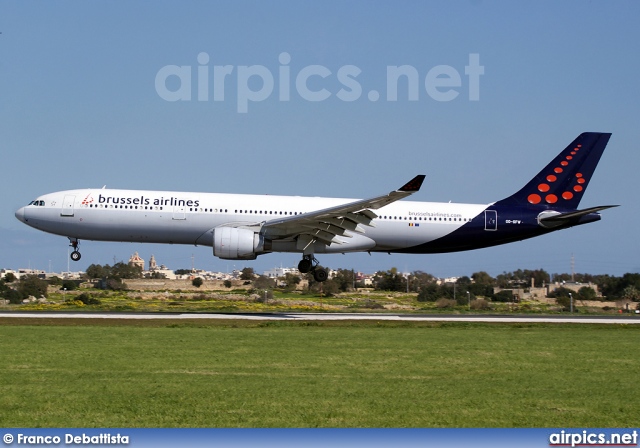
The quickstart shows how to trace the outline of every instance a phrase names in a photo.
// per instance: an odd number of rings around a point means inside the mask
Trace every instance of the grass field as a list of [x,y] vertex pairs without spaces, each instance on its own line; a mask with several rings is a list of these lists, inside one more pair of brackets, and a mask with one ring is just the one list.
[[640,371],[639,326],[450,323],[330,322],[323,323],[226,321],[203,322],[129,321],[76,321],[0,319],[0,427],[487,427],[637,427],[640,405],[637,376]]

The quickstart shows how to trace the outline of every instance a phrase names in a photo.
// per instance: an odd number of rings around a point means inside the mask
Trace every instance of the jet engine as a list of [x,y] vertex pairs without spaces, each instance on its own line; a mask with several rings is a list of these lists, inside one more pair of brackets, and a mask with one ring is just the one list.
[[215,256],[222,259],[237,260],[251,260],[256,259],[257,255],[264,251],[264,237],[253,230],[245,228],[233,227],[216,227],[213,233],[213,252]]

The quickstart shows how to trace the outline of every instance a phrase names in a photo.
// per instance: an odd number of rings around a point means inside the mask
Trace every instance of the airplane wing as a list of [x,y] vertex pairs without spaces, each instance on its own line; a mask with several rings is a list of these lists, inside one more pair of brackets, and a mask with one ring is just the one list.
[[419,190],[424,180],[425,175],[418,175],[397,190],[392,191],[387,194],[368,199],[360,200],[336,206],[303,214],[270,220],[265,222],[262,227],[264,234],[273,238],[298,238],[299,245],[305,248],[317,241],[326,245],[342,243],[335,237],[340,236],[350,238],[346,231],[365,233],[364,226],[373,227],[372,220],[379,216],[372,211],[383,207],[396,201],[407,197]]

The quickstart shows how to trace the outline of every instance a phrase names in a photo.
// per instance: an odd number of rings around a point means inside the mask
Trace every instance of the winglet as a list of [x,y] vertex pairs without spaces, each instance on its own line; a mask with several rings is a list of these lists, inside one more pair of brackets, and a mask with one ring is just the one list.
[[419,191],[420,188],[425,178],[425,175],[418,175],[408,182],[397,191],[408,192],[414,192]]

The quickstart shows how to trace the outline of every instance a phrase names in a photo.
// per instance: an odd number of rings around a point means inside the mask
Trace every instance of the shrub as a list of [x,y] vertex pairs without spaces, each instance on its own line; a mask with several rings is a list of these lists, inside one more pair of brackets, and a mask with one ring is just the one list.
[[56,276],[53,276],[49,278],[48,281],[50,285],[62,285],[62,279]]
[[127,289],[127,285],[120,279],[110,279],[108,280],[107,281],[107,288],[113,290],[118,291],[125,290]]
[[77,289],[78,287],[78,283],[74,281],[70,280],[65,280],[61,282],[61,288],[59,289],[65,289],[68,291],[72,291]]
[[[556,297],[556,303],[562,307],[564,312],[565,311],[570,311],[571,307],[571,300],[569,296],[559,295],[561,296]],[[574,305],[574,310],[575,308],[575,303]]]
[[367,299],[362,303],[358,305],[358,308],[371,309],[384,309],[384,306],[378,302],[373,300]]
[[439,298],[440,293],[438,285],[433,283],[429,283],[421,288],[416,299],[421,302],[434,302]]
[[203,279],[199,277],[197,277],[192,280],[192,285],[195,287],[200,288],[203,284]]
[[470,305],[471,309],[478,310],[486,310],[491,309],[490,303],[487,301],[483,299],[479,299],[471,301]]
[[101,301],[98,299],[86,293],[83,293],[79,295],[73,300],[81,302],[85,305],[100,305]]
[[493,301],[500,302],[513,302],[514,298],[512,290],[501,290],[493,296]]
[[9,289],[3,294],[4,298],[8,300],[10,304],[21,304],[22,302],[22,295],[17,291],[13,289]]
[[259,289],[269,289],[274,287],[275,286],[275,282],[274,280],[263,275],[261,275],[253,281],[253,284],[254,288]]
[[457,303],[456,301],[451,299],[442,298],[436,301],[436,307],[442,309],[447,308],[451,308],[456,307]]
[[[253,291],[251,293],[255,296],[254,301],[260,303],[265,303],[269,300],[273,300],[273,291],[271,290],[251,290]],[[265,291],[266,291],[266,298],[265,295]]]
[[18,286],[18,291],[21,295],[23,299],[30,296],[39,297],[47,297],[47,291],[48,283],[44,280],[40,279],[34,275],[27,275],[29,276],[22,277]]
[[231,288],[232,286],[232,282],[229,280],[225,280],[223,283],[223,285],[227,288]]

